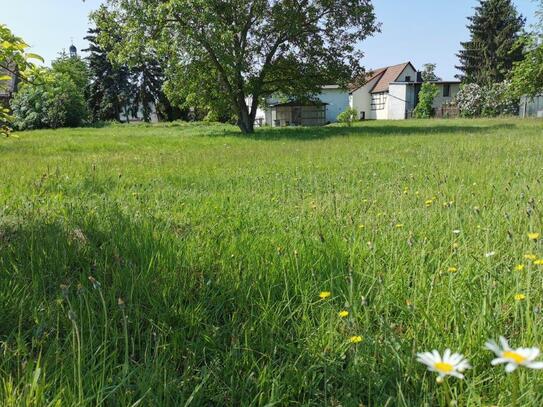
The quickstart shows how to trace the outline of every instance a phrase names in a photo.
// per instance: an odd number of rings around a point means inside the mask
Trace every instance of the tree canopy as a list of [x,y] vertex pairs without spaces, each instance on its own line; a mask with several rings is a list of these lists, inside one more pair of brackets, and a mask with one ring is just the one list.
[[511,0],[480,0],[474,15],[468,18],[470,23],[468,27],[471,37],[469,41],[461,43],[463,49],[459,53],[460,65],[456,67],[463,73],[458,78],[467,83],[476,83],[485,86],[504,81],[513,67],[515,62],[523,59],[523,50],[518,41],[521,35],[526,20],[520,15]]
[[[38,60],[43,62],[43,59],[38,55],[31,53],[27,53],[28,46],[22,38],[15,36],[12,32],[6,25],[0,24],[0,90],[7,85],[8,81],[12,81],[14,77],[17,79],[24,78],[26,72],[34,66],[31,60]],[[13,118],[11,116],[8,108],[4,106],[0,105],[0,135],[8,135],[10,131]]]
[[114,46],[116,58],[127,61],[150,48],[155,49],[168,62],[167,71],[169,82],[166,87],[179,93],[186,102],[199,106],[206,105],[220,110],[229,109],[237,118],[242,132],[251,133],[258,104],[261,99],[275,93],[281,93],[294,96],[305,96],[317,93],[320,87],[327,84],[347,85],[352,78],[361,75],[363,71],[360,61],[363,55],[357,47],[358,43],[378,30],[371,0],[132,0],[109,0],[107,4],[110,15],[117,20],[123,31],[122,40],[119,44],[104,36],[101,40]]
[[537,22],[534,26],[534,31],[523,39],[524,48],[527,50],[523,60],[515,64],[512,76],[512,88],[517,96],[521,96],[526,95],[530,97],[534,97],[543,93],[543,0],[539,1],[539,8],[536,12]]

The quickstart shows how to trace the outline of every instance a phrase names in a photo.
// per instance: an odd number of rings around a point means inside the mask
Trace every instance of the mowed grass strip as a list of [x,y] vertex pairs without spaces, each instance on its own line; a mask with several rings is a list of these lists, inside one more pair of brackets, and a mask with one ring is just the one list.
[[[543,240],[529,240],[528,233],[543,232],[543,121],[505,119],[386,122],[365,122],[352,127],[261,129],[252,137],[244,137],[232,126],[180,124],[27,132],[0,141],[0,402],[3,406],[39,405],[254,406],[288,405],[337,406],[432,406],[438,404],[441,389],[415,358],[415,352],[447,347],[465,354],[474,366],[464,381],[449,382],[460,406],[508,405],[510,378],[489,363],[493,355],[482,349],[486,339],[507,336],[515,346],[543,346],[543,265]],[[543,375],[523,370],[520,379],[523,406],[543,405]]]

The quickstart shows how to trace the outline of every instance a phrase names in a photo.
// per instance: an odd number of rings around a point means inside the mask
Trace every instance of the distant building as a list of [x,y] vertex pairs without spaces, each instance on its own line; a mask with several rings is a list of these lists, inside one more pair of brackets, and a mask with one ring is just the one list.
[[[364,79],[361,84],[350,89],[350,106],[358,111],[361,119],[377,119],[399,120],[411,117],[412,112],[418,103],[418,96],[423,82],[420,74],[410,62],[400,64],[370,71]],[[450,104],[460,89],[460,81],[434,81],[438,89],[438,94],[434,100],[433,107],[436,111],[445,105]]]
[[[394,120],[400,120],[410,118],[414,109],[418,103],[418,96],[423,82],[420,74],[411,62],[399,64],[370,71],[357,85],[351,85],[348,90],[335,85],[328,85],[323,87],[313,103],[293,100],[281,101],[275,98],[268,98],[266,105],[259,108],[255,120],[257,126],[266,125],[275,127],[305,125],[321,125],[336,122],[338,115],[349,107],[356,109],[360,115],[359,119],[379,120],[383,119]],[[434,81],[438,89],[438,94],[434,100],[433,107],[436,113],[443,113],[443,109],[449,106],[460,89],[460,81]]]

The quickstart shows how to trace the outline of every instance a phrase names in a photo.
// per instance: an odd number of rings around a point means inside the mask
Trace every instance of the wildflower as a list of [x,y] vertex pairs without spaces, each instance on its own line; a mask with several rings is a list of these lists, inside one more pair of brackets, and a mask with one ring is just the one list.
[[534,261],[534,265],[543,265],[543,259],[539,259]]
[[434,350],[431,352],[417,353],[417,361],[424,364],[428,367],[428,370],[438,374],[439,378],[443,379],[447,376],[453,376],[463,380],[464,377],[463,372],[471,367],[467,359],[462,355],[458,353],[451,353],[451,349],[446,349],[442,358],[438,351]]
[[514,298],[515,300],[521,302],[519,301],[524,301],[526,299],[526,295],[521,293],[516,293],[518,294],[515,294]]
[[527,348],[518,348],[513,350],[509,345],[507,339],[502,336],[499,339],[500,344],[499,345],[494,341],[487,341],[485,347],[496,354],[497,358],[493,359],[491,363],[494,366],[506,363],[505,371],[510,374],[520,366],[522,366],[534,369],[543,369],[543,362],[534,360],[539,356],[540,351],[537,347]]
[[395,227],[398,228],[403,228],[404,225],[402,224],[396,224]]
[[452,233],[457,235],[461,233],[462,232],[458,229],[456,229],[452,231]]
[[532,233],[528,233],[528,237],[530,240],[537,241],[540,237],[540,233],[534,232],[530,232]]
[[488,258],[493,256],[497,253],[493,251],[485,253],[485,258],[486,256]]
[[449,267],[448,270],[448,272],[453,273],[455,273],[459,270],[455,267]]
[[358,229],[364,229],[365,227],[365,225],[364,224],[360,224],[358,227],[360,228]]
[[327,291],[322,291],[321,293],[320,291],[319,297],[322,299],[326,299],[330,297],[331,296],[331,292]]
[[339,317],[344,318],[348,316],[349,314],[349,312],[345,310],[343,310],[338,313],[338,315]]
[[362,342],[363,339],[362,336],[352,336],[349,338],[349,342],[353,344],[356,344]]
[[537,256],[533,254],[525,254],[524,257],[525,259],[533,261],[537,259]]
[[426,208],[427,207],[428,207],[432,206],[433,202],[433,200],[431,199],[429,199],[425,201]]
[[452,244],[452,248],[454,249],[458,249],[460,245],[458,244],[460,243],[455,242]]
[[525,269],[525,265],[523,264],[519,264],[515,266],[515,270],[518,271],[523,271]]

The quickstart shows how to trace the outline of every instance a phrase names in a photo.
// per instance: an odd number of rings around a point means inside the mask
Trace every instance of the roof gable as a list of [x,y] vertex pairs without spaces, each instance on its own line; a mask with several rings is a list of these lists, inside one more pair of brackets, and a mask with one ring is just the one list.
[[400,64],[396,65],[385,68],[384,73],[379,80],[375,85],[370,91],[370,93],[376,93],[387,92],[389,89],[389,85],[391,82],[395,82],[405,69],[410,65],[416,72],[416,70],[410,62]]

